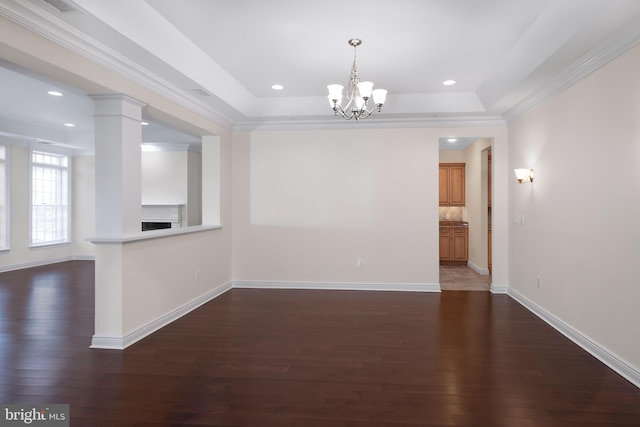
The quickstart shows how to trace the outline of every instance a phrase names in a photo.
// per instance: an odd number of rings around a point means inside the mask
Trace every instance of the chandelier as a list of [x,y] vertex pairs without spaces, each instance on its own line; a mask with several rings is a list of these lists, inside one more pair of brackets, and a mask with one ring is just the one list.
[[[342,91],[344,87],[339,84],[331,84],[327,86],[329,93],[328,97],[332,108],[336,116],[340,115],[347,120],[353,119],[358,120],[366,118],[375,111],[380,111],[385,101],[387,92],[385,89],[377,89],[373,90],[373,83],[369,81],[360,82],[356,64],[356,49],[363,41],[357,38],[353,38],[347,41],[354,49],[354,58],[347,89],[347,104],[342,108]],[[372,96],[375,108],[368,110],[368,102]]]

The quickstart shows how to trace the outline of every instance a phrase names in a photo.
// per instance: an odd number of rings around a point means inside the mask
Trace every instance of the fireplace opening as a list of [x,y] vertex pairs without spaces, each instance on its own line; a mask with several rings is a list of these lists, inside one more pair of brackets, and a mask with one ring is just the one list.
[[142,231],[145,231],[161,229],[167,229],[172,228],[172,226],[171,222],[153,222],[146,221],[142,222]]

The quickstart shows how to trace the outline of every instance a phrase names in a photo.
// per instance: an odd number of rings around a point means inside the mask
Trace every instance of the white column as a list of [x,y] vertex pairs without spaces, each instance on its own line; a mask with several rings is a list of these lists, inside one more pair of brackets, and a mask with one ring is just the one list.
[[126,346],[125,339],[124,320],[126,315],[123,296],[126,285],[124,270],[124,242],[127,238],[141,233],[141,114],[144,104],[124,95],[99,95],[93,97],[95,104],[95,163],[96,231],[95,294],[95,329],[91,347],[121,349]]
[[202,136],[202,225],[217,225],[221,224],[221,208],[220,204],[221,194],[221,151],[220,136]]
[[92,97],[95,103],[96,212],[96,235],[100,237],[122,238],[140,233],[141,204],[141,115],[144,104],[125,95],[97,95]]

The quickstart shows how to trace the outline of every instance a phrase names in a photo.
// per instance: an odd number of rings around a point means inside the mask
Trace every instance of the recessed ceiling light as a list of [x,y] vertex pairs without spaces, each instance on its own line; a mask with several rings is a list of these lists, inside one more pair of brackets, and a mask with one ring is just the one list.
[[283,90],[284,88],[285,87],[279,84],[275,84],[271,86],[272,89],[277,90]]
[[448,86],[457,84],[456,83],[456,81],[454,80],[446,80],[441,84]]
[[142,121],[141,124],[142,126],[146,126],[150,124],[147,122]]
[[48,91],[48,94],[52,96],[59,96],[57,97],[63,96],[63,92],[62,94],[61,92],[52,90],[53,91]]
[[69,127],[75,127],[75,124],[71,123],[65,123],[64,126]]
[[457,141],[457,139],[455,138],[450,138],[447,140],[449,143],[453,143]]

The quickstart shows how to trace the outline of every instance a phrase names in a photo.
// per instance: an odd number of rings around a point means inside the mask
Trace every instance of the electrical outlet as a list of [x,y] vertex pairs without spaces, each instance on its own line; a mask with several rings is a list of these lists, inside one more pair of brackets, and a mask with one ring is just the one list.
[[541,277],[537,277],[537,287],[540,288],[541,288],[542,284],[542,280]]
[[362,268],[363,266],[363,259],[359,259],[361,258],[357,259],[357,266],[358,268]]
[[198,268],[195,272],[195,280],[198,281],[199,281],[200,277],[200,271]]

